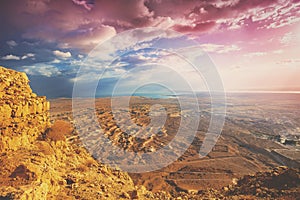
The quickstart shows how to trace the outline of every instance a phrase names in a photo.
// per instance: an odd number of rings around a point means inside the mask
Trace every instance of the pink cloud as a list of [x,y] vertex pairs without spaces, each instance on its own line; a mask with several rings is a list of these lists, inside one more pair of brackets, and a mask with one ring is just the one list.
[[94,0],[72,0],[75,4],[80,5],[87,9],[87,10],[91,10],[93,8],[94,4]]
[[213,21],[209,22],[207,22],[199,23],[195,25],[182,25],[178,24],[173,27],[174,30],[180,32],[184,33],[199,32],[197,33],[207,31],[211,29],[215,26],[216,23]]
[[[176,31],[196,36],[214,30],[213,32],[233,30],[247,30],[250,38],[253,33],[259,29],[276,28],[288,26],[298,23],[299,19],[299,2],[290,3],[289,1],[282,3],[278,0],[235,0],[231,1],[215,0],[209,1],[189,0],[185,1],[179,0],[132,0],[128,1],[120,0],[109,1],[99,0],[96,4],[91,0],[53,1],[55,0],[28,0],[20,1],[12,0],[3,4],[3,13],[0,15],[5,16],[10,26],[15,30],[4,30],[8,35],[17,31],[21,33],[24,38],[37,39],[41,39],[50,42],[57,42],[66,46],[82,48],[86,50],[92,47],[96,40],[106,39],[108,35],[112,35],[125,30],[142,27],[155,26],[162,28],[170,28]],[[10,12],[13,8],[14,12]]]
[[70,32],[70,34],[65,36],[62,40],[66,43],[64,45],[68,44],[67,46],[68,48],[72,47],[76,47],[86,51],[90,50],[98,44],[108,39],[116,34],[116,30],[113,27],[105,25],[98,25],[97,27],[91,28],[79,28],[78,30]]
[[[194,0],[113,0],[109,1],[97,0],[97,4],[90,0],[68,0],[64,1],[50,0],[11,0],[2,2],[0,15],[2,28],[1,35],[1,41],[9,51],[1,55],[0,59],[4,62],[16,61],[21,62],[22,58],[29,57],[26,53],[15,55],[14,50],[21,47],[24,41],[29,39],[36,43],[45,44],[51,43],[51,50],[59,49],[63,52],[71,52],[75,59],[76,50],[71,51],[70,47],[79,49],[81,54],[87,53],[100,42],[126,30],[143,27],[153,26],[165,29],[171,29],[188,35],[204,44],[202,48],[211,54],[212,58],[228,75],[227,81],[231,82],[233,87],[244,81],[244,87],[252,87],[252,84],[263,85],[268,75],[276,72],[279,78],[285,76],[290,80],[290,76],[299,76],[299,60],[296,59],[299,54],[300,28],[300,0],[213,0],[206,1]],[[229,66],[240,66],[239,73],[233,79],[231,71],[226,71]],[[280,65],[296,66],[288,68],[294,72],[290,72]],[[262,83],[254,81],[257,76],[261,76]],[[17,46],[12,41],[17,42]],[[299,81],[294,83],[299,85]]]

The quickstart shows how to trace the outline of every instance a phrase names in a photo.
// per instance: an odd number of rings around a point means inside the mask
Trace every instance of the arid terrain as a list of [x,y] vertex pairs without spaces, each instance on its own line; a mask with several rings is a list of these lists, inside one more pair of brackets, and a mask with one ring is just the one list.
[[[76,107],[79,111],[80,126],[76,126],[73,116],[72,99],[53,99],[48,102],[45,97],[38,97],[30,88],[26,74],[0,67],[0,182],[0,199],[256,199],[260,198],[279,199],[297,199],[300,193],[299,156],[299,95],[277,96],[273,94],[269,96],[229,96],[227,118],[222,134],[212,151],[205,158],[199,158],[199,151],[207,130],[210,114],[209,98],[199,95],[200,113],[193,110],[181,110],[176,98],[154,99],[139,97],[132,97],[129,106],[129,117],[125,118],[125,110],[111,111],[111,98],[98,98],[95,102],[95,114],[97,123],[101,125],[101,130],[93,129],[90,123],[91,119],[87,113],[87,99],[82,99]],[[126,151],[146,153],[158,151],[173,140],[180,125],[180,117],[191,118],[196,114],[201,116],[196,136],[187,150],[176,161],[161,169],[143,173],[125,173],[118,168],[112,168],[94,159],[100,157],[106,161],[114,160],[113,153],[98,138],[102,135],[110,141],[106,145],[118,146]],[[131,121],[139,127],[147,127],[150,122],[150,113],[156,115],[164,106],[166,112],[166,120],[163,127],[155,130],[151,127],[140,132],[135,128],[127,125]],[[129,157],[116,161],[115,165],[138,165],[144,160],[138,156],[134,159]],[[125,125],[123,131],[117,123],[115,113],[120,116],[121,124]],[[87,144],[94,144],[93,152],[87,151]],[[123,97],[117,97],[117,101],[122,105]],[[152,105],[159,105],[163,106],[152,109]]]
[[[243,176],[263,172],[282,165],[299,168],[299,141],[300,113],[299,106],[300,94],[251,94],[247,95],[239,94],[230,94],[228,98],[228,102],[226,122],[221,136],[213,150],[204,158],[200,159],[198,153],[207,129],[210,116],[210,106],[209,99],[205,97],[200,97],[201,119],[196,136],[192,144],[184,154],[172,164],[162,169],[151,172],[141,173],[129,173],[135,184],[144,186],[149,190],[156,192],[162,190],[172,193],[203,191],[209,189],[221,190]],[[175,98],[163,99],[152,99],[140,97],[132,97],[130,103],[131,120],[141,126],[147,126],[149,122],[149,113],[151,105],[160,104],[166,108],[168,115],[165,125],[159,132],[146,139],[137,141],[133,134],[129,136],[126,132],[118,127],[110,107],[111,100],[107,98],[96,99],[95,108],[99,123],[104,130],[104,134],[112,141],[112,145],[117,145],[128,150],[140,151],[144,152],[157,150],[172,140],[178,128],[180,120],[180,109]],[[51,101],[51,112],[52,120],[60,119],[72,121],[71,99],[56,99]],[[279,137],[295,138],[294,145],[290,145],[280,142]],[[101,151],[101,157],[109,157],[110,153]],[[128,120],[124,118],[123,124]]]

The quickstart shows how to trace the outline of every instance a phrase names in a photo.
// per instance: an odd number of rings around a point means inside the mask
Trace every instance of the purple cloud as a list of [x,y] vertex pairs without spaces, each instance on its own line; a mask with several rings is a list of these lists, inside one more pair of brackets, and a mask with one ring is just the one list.
[[[107,1],[101,0],[97,1],[97,7],[94,0],[80,0],[64,1],[42,0],[26,0],[22,1],[13,0],[3,3],[1,6],[0,18],[4,19],[2,25],[6,29],[2,30],[3,40],[8,41],[12,41],[11,35],[18,33],[25,39],[35,39],[57,43],[62,47],[78,48],[87,51],[93,48],[95,44],[125,30],[136,28],[153,26],[172,29],[180,32],[197,36],[211,31],[218,32],[229,30],[246,29],[249,34],[260,29],[273,29],[296,24],[299,20],[299,2],[292,3],[281,0],[267,0],[263,1],[255,0],[251,1],[245,0],[234,0],[230,1],[220,0],[203,1],[195,0],[164,0],[160,1],[156,0],[132,0],[128,1],[120,0]],[[92,9],[92,12],[85,12]]]

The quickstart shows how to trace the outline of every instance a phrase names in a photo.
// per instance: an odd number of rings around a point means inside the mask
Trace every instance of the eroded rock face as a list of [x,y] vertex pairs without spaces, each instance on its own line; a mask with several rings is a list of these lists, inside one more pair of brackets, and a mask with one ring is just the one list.
[[[64,132],[68,129],[62,127],[61,123],[57,125],[58,127],[51,126],[48,112],[50,106],[45,97],[38,97],[30,88],[26,74],[7,69],[0,67],[0,199],[37,199],[41,200],[45,199],[131,199],[142,195],[143,196],[152,194],[148,191],[136,188],[128,174],[115,169],[111,169],[95,161],[87,151],[80,145],[70,142],[68,138],[62,139],[54,139],[61,135],[69,135]],[[47,129],[55,131],[55,134],[44,136]]]
[[29,81],[27,75],[16,71],[0,67],[0,136],[0,152],[6,150],[15,150],[22,146],[26,146],[33,141],[50,126],[49,115],[50,103],[46,101],[46,97],[39,97],[34,93],[32,91],[29,85]]

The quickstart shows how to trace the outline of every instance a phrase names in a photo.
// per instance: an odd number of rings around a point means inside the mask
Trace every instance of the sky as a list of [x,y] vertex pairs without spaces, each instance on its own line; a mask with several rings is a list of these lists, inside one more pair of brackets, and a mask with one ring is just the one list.
[[[73,86],[76,81],[82,81],[89,82],[101,73],[100,87],[104,94],[113,88],[117,82],[120,86],[119,90],[123,91],[145,82],[158,82],[179,90],[184,90],[187,88],[172,85],[180,80],[191,82],[195,90],[202,90],[205,86],[205,81],[201,80],[192,69],[177,56],[170,54],[170,50],[190,57],[193,53],[198,52],[198,58],[193,61],[202,66],[216,68],[226,91],[300,91],[300,0],[211,0],[207,1],[195,0],[116,0],[112,1],[96,0],[11,0],[1,2],[0,11],[0,22],[1,26],[0,37],[0,65],[9,68],[28,73],[33,90],[40,95],[45,95],[51,98],[72,96]],[[205,63],[208,57],[212,60],[210,64]],[[174,80],[167,83],[161,80]],[[156,30],[147,30],[150,26]],[[82,69],[81,73],[77,74],[78,69]],[[163,68],[167,65],[172,68]]]

